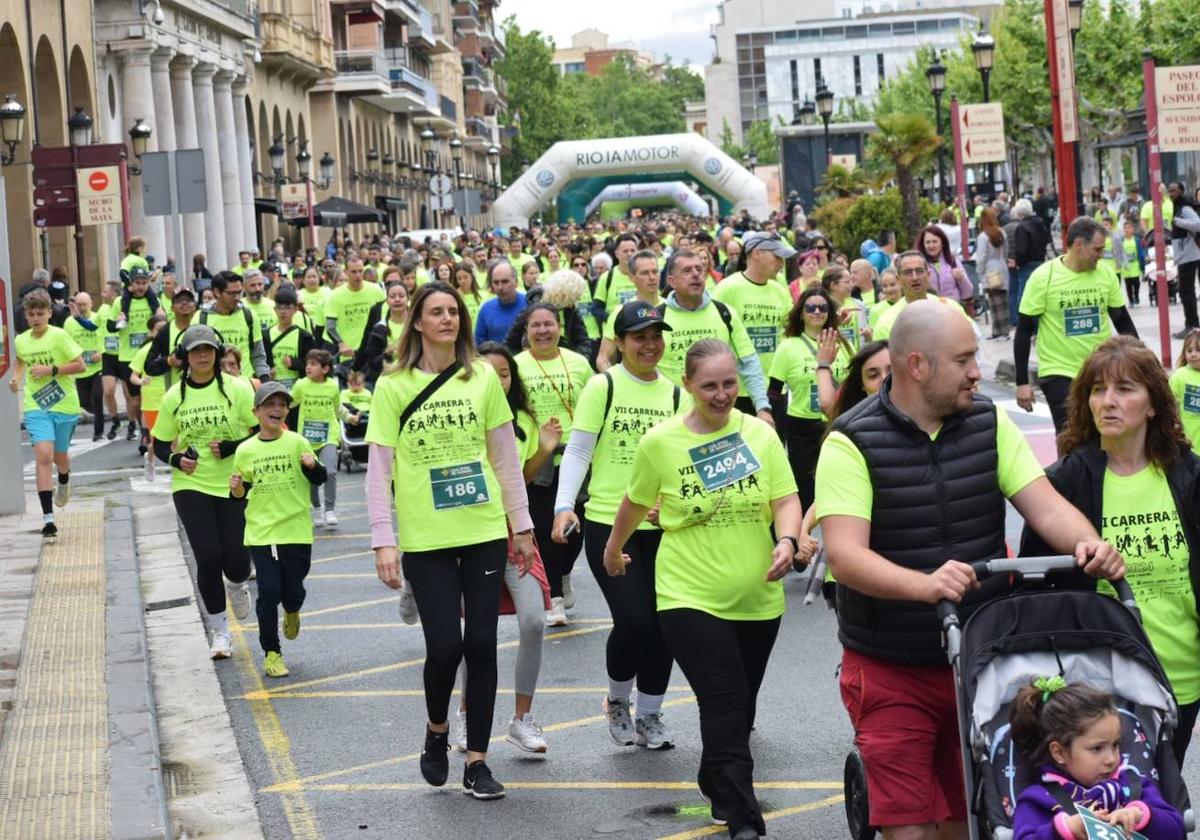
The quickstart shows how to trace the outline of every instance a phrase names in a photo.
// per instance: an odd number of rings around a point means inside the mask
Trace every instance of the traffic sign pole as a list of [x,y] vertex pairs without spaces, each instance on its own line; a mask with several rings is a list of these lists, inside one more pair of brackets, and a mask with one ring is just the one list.
[[132,228],[130,211],[129,188],[129,179],[127,159],[125,155],[121,155],[118,162],[120,181],[120,189],[122,237],[122,249],[129,240]]
[[952,138],[954,146],[954,160],[956,191],[956,201],[958,206],[961,231],[961,255],[964,260],[969,259],[969,226],[966,197],[966,183],[963,159],[962,130],[960,119],[960,110],[958,101],[956,96],[952,94],[950,102],[950,117],[952,125]]
[[[1052,119],[1057,179],[1058,201],[1062,229],[1064,250],[1066,230],[1078,211],[1073,202],[1076,193],[1075,174],[1075,148],[1065,137],[1075,134],[1075,111],[1073,79],[1073,58],[1070,52],[1069,32],[1058,33],[1057,29],[1060,24],[1066,29],[1067,0],[1044,0],[1044,8],[1052,104]],[[1064,91],[1059,75],[1072,82],[1070,89]],[[1064,125],[1064,118],[1070,119],[1070,126]],[[1060,46],[1066,48],[1060,56]],[[1059,34],[1067,36],[1060,41]]]
[[1153,55],[1148,49],[1143,54],[1144,97],[1145,101],[1148,157],[1153,213],[1153,235],[1155,251],[1155,282],[1157,291],[1161,353],[1163,366],[1169,371],[1172,367],[1168,302],[1168,287],[1165,261],[1166,249],[1162,203],[1162,166],[1161,161],[1155,62]]

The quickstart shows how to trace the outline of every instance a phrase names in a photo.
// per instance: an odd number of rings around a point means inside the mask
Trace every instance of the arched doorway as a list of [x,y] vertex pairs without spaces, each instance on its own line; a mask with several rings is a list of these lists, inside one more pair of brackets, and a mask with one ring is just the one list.
[[[7,256],[12,277],[3,278],[10,282],[12,291],[27,282],[35,264],[35,233],[30,206],[32,187],[31,166],[13,165],[4,168],[0,176],[4,179],[8,238],[9,246]],[[14,29],[10,24],[4,23],[0,28],[0,54],[6,58],[0,62],[0,92],[14,94],[29,114],[32,110],[24,69],[27,63]],[[28,162],[32,143],[32,120],[28,118],[21,145],[15,150],[14,164]]]
[[[84,265],[76,267],[78,289],[88,291],[96,301],[101,291],[103,273],[101,265],[101,235],[108,232],[101,225],[76,228],[75,237],[82,237],[82,248],[76,250],[77,255],[82,252]],[[71,52],[68,67],[68,88],[71,111],[76,107],[83,107],[88,114],[96,118],[97,113],[90,73],[82,50],[76,45]]]
[[[34,85],[36,92],[36,114],[35,123],[38,143],[43,146],[61,146],[67,143],[66,115],[58,65],[51,42],[44,36],[39,39],[35,55]],[[40,240],[41,263],[48,268],[69,265],[74,248],[70,230],[64,228],[48,228],[42,230]]]

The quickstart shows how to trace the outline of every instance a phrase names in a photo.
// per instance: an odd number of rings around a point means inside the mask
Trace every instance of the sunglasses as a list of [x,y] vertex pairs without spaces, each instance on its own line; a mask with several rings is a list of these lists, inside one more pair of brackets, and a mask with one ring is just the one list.
[[805,304],[804,309],[805,312],[810,314],[821,313],[827,313],[829,310],[828,304]]

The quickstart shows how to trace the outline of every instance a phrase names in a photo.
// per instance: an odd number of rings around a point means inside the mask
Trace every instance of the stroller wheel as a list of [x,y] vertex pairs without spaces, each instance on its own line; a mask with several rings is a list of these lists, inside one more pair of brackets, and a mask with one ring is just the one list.
[[847,756],[844,767],[844,800],[847,823],[852,840],[873,840],[877,835],[876,829],[869,824],[869,812],[867,779],[864,766],[860,752],[855,748]]

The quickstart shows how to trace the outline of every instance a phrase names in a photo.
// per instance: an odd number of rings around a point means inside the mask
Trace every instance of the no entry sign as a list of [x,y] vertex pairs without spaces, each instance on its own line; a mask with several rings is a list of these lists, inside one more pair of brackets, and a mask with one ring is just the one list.
[[90,168],[81,168],[77,170],[78,205],[79,223],[83,226],[116,223],[121,223],[120,179],[118,167],[112,166]]

